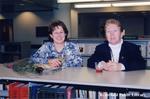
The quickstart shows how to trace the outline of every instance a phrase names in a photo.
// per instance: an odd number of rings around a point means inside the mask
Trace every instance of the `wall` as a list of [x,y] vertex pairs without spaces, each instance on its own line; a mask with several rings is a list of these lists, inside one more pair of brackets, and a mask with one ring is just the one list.
[[[85,36],[85,35],[90,37],[88,38],[98,37],[102,35],[97,35],[98,30],[97,32],[95,29],[99,30],[98,26],[100,27],[102,21],[106,20],[106,16],[105,18],[99,17],[99,20],[94,19],[96,18],[91,19],[88,17],[90,16],[86,17],[90,19],[88,19],[82,17],[82,20],[87,20],[81,23],[80,23],[81,21],[78,16],[80,15],[78,14],[93,13],[115,13],[113,14],[120,12],[136,12],[140,12],[144,13],[145,11],[149,12],[150,10],[150,6],[146,6],[130,7],[110,7],[102,8],[82,9],[76,9],[72,7],[72,11],[71,16],[77,16],[75,17],[71,17],[71,26],[80,26],[78,27],[74,27],[78,30],[72,29],[71,28],[71,32],[75,34],[76,33],[80,33],[76,35],[78,39],[79,38]],[[136,15],[133,17],[128,17],[128,19],[124,18],[126,17],[120,19],[123,24],[125,25],[126,31],[127,34],[138,35],[144,35],[142,34],[150,35],[150,29],[148,28],[150,25],[150,18],[147,18],[147,20],[144,16],[144,18],[138,17]],[[79,22],[74,22],[74,19],[79,19]],[[82,26],[86,24],[88,26],[84,27],[86,26]],[[91,28],[92,26],[96,28]],[[109,19],[111,16],[110,14]],[[98,21],[99,23],[99,24],[97,23]],[[80,34],[83,33],[85,34]],[[94,34],[95,32],[95,36]]]
[[[106,13],[86,13],[78,14],[78,20],[79,18],[78,26],[79,26],[78,28],[79,38],[85,38],[89,37],[92,38],[96,38],[98,37],[103,38],[103,34],[102,34],[100,29],[104,24],[105,21],[110,18],[114,18],[119,20],[122,24],[126,32],[126,36],[127,35],[137,36],[144,35],[145,30],[144,26],[150,25],[148,24],[144,24],[148,22],[143,20],[146,18],[144,17],[150,17],[148,16],[144,16],[140,14],[138,14],[134,12],[132,13],[128,14],[128,15],[116,13],[116,14],[111,13],[107,15]],[[149,31],[148,27],[147,30],[148,31]]]
[[69,20],[70,14],[70,5],[68,4],[62,4],[57,7],[59,8],[53,11],[45,12],[33,12],[35,13],[30,12],[26,12],[20,13],[15,15],[14,22],[14,38],[15,36],[14,40],[17,41],[31,41],[32,44],[40,44],[44,41],[43,40],[47,39],[47,37],[43,37],[41,39],[41,37],[39,38],[35,37],[35,27],[38,26],[46,26],[44,25],[48,26],[51,21],[59,19],[60,20],[64,21],[64,22],[67,26],[70,32],[70,18]]
[[99,22],[99,18],[97,18],[93,16],[91,15],[93,14],[89,15],[89,14],[86,16],[82,15],[78,15],[78,20],[79,18],[78,25],[78,32],[79,34],[78,35],[81,39],[83,36],[83,38],[87,37],[94,38],[98,37],[99,25],[98,26]]
[[[13,19],[14,38],[14,41],[18,42],[27,41],[31,41],[32,44],[42,44],[43,40],[47,39],[47,37],[43,37],[37,38],[35,32],[35,27],[38,26],[46,26],[50,24],[53,20],[59,20],[57,19],[61,20],[65,23],[68,28],[69,32],[70,32],[70,4],[59,4],[58,7],[58,9],[54,9],[53,11],[41,12],[43,11],[39,12],[27,12],[11,13],[6,13],[5,15],[0,14],[0,19],[3,19],[8,18]],[[70,36],[72,34],[68,35]]]
[[[35,35],[35,27],[38,26],[48,25],[52,20],[59,19],[63,21],[64,21],[68,28],[70,33],[69,37],[73,38],[77,38],[79,37],[78,32],[79,29],[77,29],[82,27],[79,27],[78,18],[78,14],[83,13],[106,12],[116,12],[133,11],[149,11],[150,7],[143,7],[119,8],[109,8],[91,9],[75,9],[69,4],[59,4],[58,7],[58,9],[53,10],[55,11],[43,12],[38,12],[28,13],[30,12],[22,13],[16,13],[4,15],[0,15],[0,18],[5,18],[2,16],[5,16],[7,18],[12,18],[13,16],[14,22],[14,40],[18,42],[23,41],[31,41],[32,44],[40,44],[44,41],[43,40],[47,39],[46,37],[44,38],[36,38]],[[148,26],[144,27],[148,35],[149,31],[149,24],[148,22]],[[137,25],[135,28],[135,29],[139,27],[142,28],[143,28],[143,25]],[[95,28],[94,28],[92,32],[98,32],[94,29],[98,29],[98,27],[97,27]],[[148,18],[146,21],[150,22]],[[91,22],[94,20],[90,19]],[[137,32],[140,33],[141,33],[141,31]],[[131,22],[130,20],[129,22]],[[134,23],[133,25],[135,25]],[[88,27],[90,27],[89,25]]]

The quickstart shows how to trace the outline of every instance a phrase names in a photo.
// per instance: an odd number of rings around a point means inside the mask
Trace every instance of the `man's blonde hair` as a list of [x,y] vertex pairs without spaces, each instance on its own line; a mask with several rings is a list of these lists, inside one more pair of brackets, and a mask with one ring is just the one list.
[[110,24],[115,24],[120,27],[121,33],[123,31],[123,27],[120,22],[121,21],[119,21],[115,19],[108,19],[107,21],[106,19],[105,25],[105,29],[107,25]]

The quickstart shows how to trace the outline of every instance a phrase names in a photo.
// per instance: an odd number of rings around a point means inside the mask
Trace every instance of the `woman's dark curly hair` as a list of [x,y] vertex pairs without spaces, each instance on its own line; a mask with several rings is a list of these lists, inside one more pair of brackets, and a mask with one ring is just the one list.
[[[65,24],[63,24],[65,23],[59,20],[55,21],[53,21],[49,26],[49,34],[53,34],[52,33],[55,29],[55,27],[60,26],[63,28],[65,35],[65,41],[69,40],[68,39],[67,36],[68,38],[68,30]],[[48,39],[49,37],[49,41],[53,42],[53,40],[49,35]]]

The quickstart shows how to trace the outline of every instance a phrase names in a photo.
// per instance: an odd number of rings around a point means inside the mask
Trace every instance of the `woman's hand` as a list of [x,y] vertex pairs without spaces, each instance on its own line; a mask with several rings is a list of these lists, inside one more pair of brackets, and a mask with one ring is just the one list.
[[48,65],[52,66],[53,67],[57,67],[61,66],[62,62],[58,59],[57,58],[53,59],[49,59],[48,61]]

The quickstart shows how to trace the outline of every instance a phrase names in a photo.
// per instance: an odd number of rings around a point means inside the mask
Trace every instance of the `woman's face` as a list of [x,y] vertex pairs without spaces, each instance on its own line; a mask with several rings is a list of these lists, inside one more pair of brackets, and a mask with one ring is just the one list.
[[55,43],[59,44],[64,43],[65,39],[65,35],[66,35],[64,32],[63,28],[61,26],[56,26],[58,27],[55,27],[54,31],[53,31],[51,35],[50,33],[50,37],[53,39],[54,43]]
[[106,38],[107,39],[109,43],[114,45],[120,43],[122,38],[124,34],[124,30],[122,33],[120,27],[116,24],[107,24],[105,28]]

